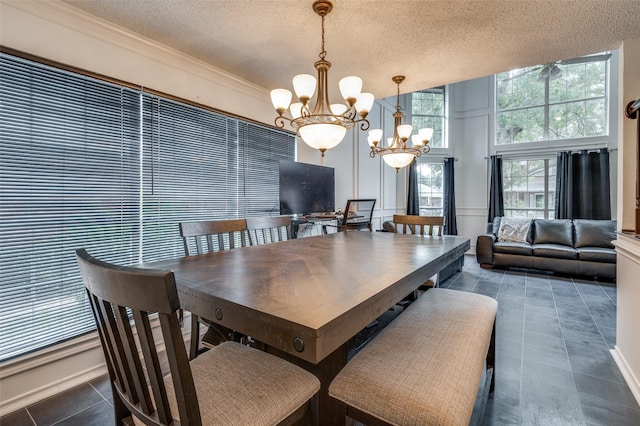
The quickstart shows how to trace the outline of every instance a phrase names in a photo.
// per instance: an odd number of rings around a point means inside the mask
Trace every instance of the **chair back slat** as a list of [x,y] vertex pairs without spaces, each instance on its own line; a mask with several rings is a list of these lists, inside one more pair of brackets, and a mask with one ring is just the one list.
[[289,216],[268,216],[264,217],[247,218],[246,220],[250,244],[253,245],[258,245],[288,240],[290,239],[290,233],[291,221]]
[[174,387],[179,416],[181,425],[201,425],[199,407],[191,370],[178,319],[179,300],[173,272],[116,266],[97,260],[82,249],[75,252],[84,283],[87,290],[103,347],[114,392],[114,403],[116,415],[116,423],[122,423],[129,411],[148,425],[163,425],[175,423],[169,404],[162,370],[149,320],[150,313],[156,314],[160,324],[160,330],[169,366],[169,373]]
[[215,252],[249,245],[247,233],[247,225],[245,219],[229,219],[227,220],[199,221],[193,222],[183,222],[179,224],[180,234],[183,240],[185,256]]
[[437,236],[442,236],[442,232],[444,225],[444,216],[429,216],[407,215],[394,215],[393,218],[394,229],[397,234],[400,230],[402,234],[414,234],[425,235],[425,230],[427,230],[426,235],[433,236],[434,231],[434,227],[437,227]]
[[138,310],[134,310],[133,315],[140,344],[142,349],[146,370],[152,372],[149,376],[150,386],[153,393],[153,399],[162,402],[157,405],[158,417],[161,423],[168,423],[172,420],[170,411],[168,411],[169,404],[166,391],[162,377],[163,376],[157,351],[149,350],[155,346],[155,342],[153,336],[149,319],[147,315]]

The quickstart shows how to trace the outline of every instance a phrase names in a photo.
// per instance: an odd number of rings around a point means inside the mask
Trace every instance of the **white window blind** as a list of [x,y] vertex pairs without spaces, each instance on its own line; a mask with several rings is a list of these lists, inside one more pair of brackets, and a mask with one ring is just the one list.
[[177,226],[180,221],[264,215],[278,202],[278,160],[294,158],[294,139],[291,134],[164,98],[11,56],[0,54],[0,260],[0,362],[77,336],[95,329],[75,259],[74,249],[83,247],[102,260],[124,265],[184,255]]

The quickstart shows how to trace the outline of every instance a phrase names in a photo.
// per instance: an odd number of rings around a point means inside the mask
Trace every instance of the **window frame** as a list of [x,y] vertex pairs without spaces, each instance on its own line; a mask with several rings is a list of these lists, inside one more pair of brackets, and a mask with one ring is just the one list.
[[[549,171],[550,166],[556,166],[557,160],[555,155],[542,154],[537,156],[511,157],[502,157],[503,166],[503,183],[504,209],[505,217],[523,217],[521,216],[515,216],[512,214],[508,215],[507,212],[536,212],[541,211],[543,213],[542,217],[536,216],[532,216],[528,214],[524,217],[530,218],[551,219],[555,218],[555,197],[553,206],[551,206],[549,194],[549,190],[553,188],[554,194],[556,189],[556,180],[551,178]],[[506,182],[505,172],[507,169],[505,162],[520,162],[523,161],[545,161],[543,186],[544,206],[541,208],[532,207],[524,208],[513,208],[507,207],[507,192],[504,186],[504,182]],[[524,197],[530,197],[529,201],[534,200],[534,204],[537,204],[537,197],[542,194],[538,191],[532,191],[524,193]],[[556,179],[557,177],[557,169],[556,171]],[[527,186],[529,182],[527,179]]]
[[[419,214],[423,216],[444,216],[444,200],[445,196],[444,187],[444,158],[435,157],[437,158],[429,158],[429,160],[419,158],[418,165],[418,169],[416,170],[417,176],[418,187],[419,203]],[[420,188],[420,174],[421,166],[426,166],[430,167],[435,165],[441,168],[442,183],[441,202],[441,208],[423,207],[421,203],[422,195]],[[433,212],[434,210],[438,210],[437,212]]]
[[[553,153],[563,150],[594,149],[605,147],[614,147],[618,132],[617,127],[613,124],[617,122],[617,110],[613,106],[617,104],[618,94],[611,88],[616,88],[618,84],[619,54],[618,50],[612,50],[605,53],[611,53],[611,57],[606,61],[605,102],[605,119],[606,133],[602,135],[562,139],[544,139],[540,141],[505,144],[497,144],[498,116],[498,107],[497,74],[494,74],[491,80],[493,94],[492,99],[493,105],[492,136],[490,140],[490,152],[494,154],[517,155],[513,153],[530,154],[534,157],[543,151]],[[549,83],[548,78],[545,84],[545,102],[546,120],[548,120],[549,96],[548,87]],[[548,122],[545,126],[545,132],[548,132]]]
[[[442,137],[443,147],[435,147],[430,145],[430,151],[428,155],[441,155],[445,157],[450,155],[452,148],[449,142],[450,128],[449,112],[450,98],[450,85],[444,85],[432,88],[411,92],[401,96],[401,104],[405,113],[405,115],[403,123],[412,124],[413,120],[412,95],[418,92],[427,92],[431,90],[439,89],[443,90],[444,103],[443,108],[444,116],[438,116],[426,114],[415,114],[417,115],[427,117],[442,117],[443,121]],[[412,134],[417,133],[418,129],[414,128]]]

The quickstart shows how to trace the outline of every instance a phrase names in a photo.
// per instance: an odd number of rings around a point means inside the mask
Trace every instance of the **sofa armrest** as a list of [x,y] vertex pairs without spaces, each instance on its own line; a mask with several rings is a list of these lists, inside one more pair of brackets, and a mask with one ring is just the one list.
[[495,234],[491,233],[481,234],[477,237],[476,252],[477,260],[479,264],[484,264],[493,265],[493,245],[497,238]]

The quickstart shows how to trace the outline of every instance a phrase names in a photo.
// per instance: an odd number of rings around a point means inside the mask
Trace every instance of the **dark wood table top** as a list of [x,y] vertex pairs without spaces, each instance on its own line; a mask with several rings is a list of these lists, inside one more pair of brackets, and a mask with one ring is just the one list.
[[392,233],[351,231],[287,241],[279,243],[235,249],[221,252],[149,263],[142,266],[174,270],[182,307],[203,317],[222,324],[296,357],[317,364],[392,306],[470,248],[469,239],[455,236],[434,237],[396,234]]

